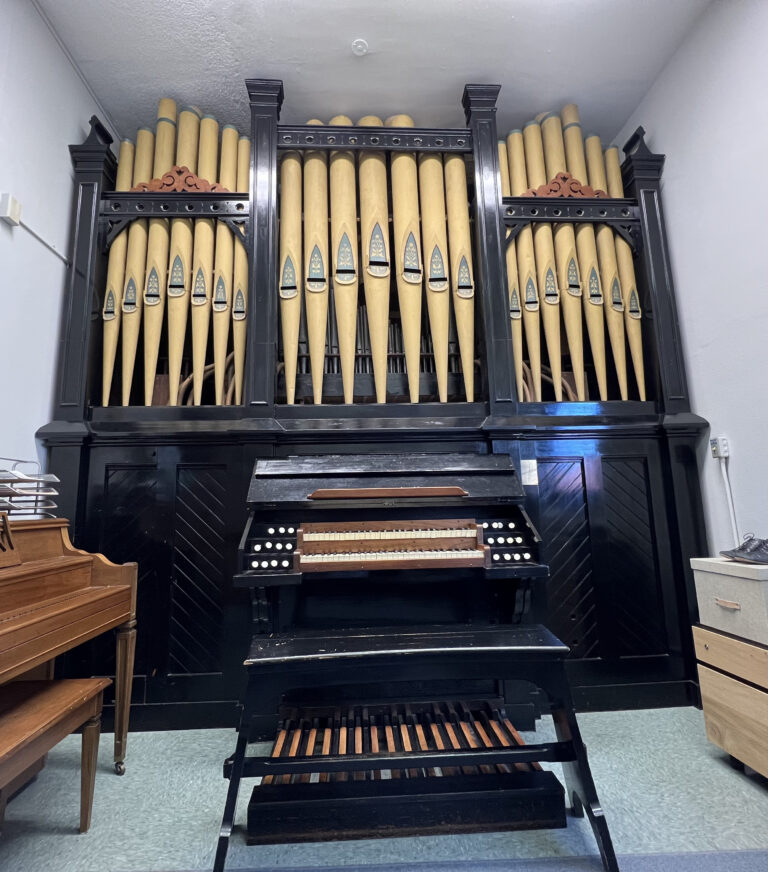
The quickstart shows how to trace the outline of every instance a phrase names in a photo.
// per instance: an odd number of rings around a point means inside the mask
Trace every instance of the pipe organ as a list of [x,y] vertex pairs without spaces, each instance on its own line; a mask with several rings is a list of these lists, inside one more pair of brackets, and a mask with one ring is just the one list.
[[[118,341],[121,349],[119,397],[122,405],[202,405],[205,382],[211,385],[211,401],[219,406],[241,401],[245,356],[244,335],[247,307],[247,263],[242,228],[231,228],[214,216],[196,219],[155,217],[135,220],[112,240],[108,256],[108,272],[102,311],[103,347],[101,405],[108,406],[119,389],[113,382]],[[244,191],[249,184],[250,144],[231,123],[220,127],[216,119],[194,107],[178,108],[174,99],[160,99],[155,130],[140,127],[135,142],[124,140],[120,147],[116,191],[151,192]],[[139,382],[143,370],[143,393]]]
[[[576,703],[584,709],[678,704],[689,700],[697,671],[690,636],[689,557],[706,549],[695,453],[705,422],[693,413],[688,394],[661,196],[663,156],[650,151],[640,128],[620,152],[582,134],[576,106],[541,115],[508,132],[496,130],[497,86],[468,84],[461,99],[467,124],[457,128],[421,128],[403,95],[401,114],[335,115],[327,109],[311,124],[282,121],[283,85],[275,80],[249,79],[250,130],[237,129],[202,110],[163,98],[150,125],[116,149],[97,118],[86,141],[71,147],[77,203],[53,419],[38,432],[61,483],[60,504],[78,546],[118,561],[139,560],[139,572],[156,582],[139,585],[139,626],[132,718],[138,727],[233,725],[247,640],[299,625],[323,633],[343,618],[356,627],[412,623],[478,626],[529,610],[569,647]],[[520,520],[478,503],[467,484],[468,469],[486,470],[507,463],[519,481]],[[259,511],[264,528],[252,542],[243,537],[247,489],[258,461],[270,482],[273,463],[286,473]],[[346,530],[297,530],[324,512],[353,527],[352,541],[335,538]],[[510,723],[533,725],[537,701],[515,700]],[[414,488],[417,456],[443,489]],[[384,715],[401,712],[387,703],[380,713],[368,712],[366,740]],[[465,724],[471,726],[500,709],[480,707]],[[249,576],[247,590],[232,587],[236,566]],[[86,655],[63,671],[90,674]],[[413,731],[435,709],[414,709]],[[493,523],[514,521],[514,542]],[[303,511],[282,502],[288,485]],[[439,520],[463,521],[443,535]],[[506,484],[497,493],[499,505],[510,498]]]

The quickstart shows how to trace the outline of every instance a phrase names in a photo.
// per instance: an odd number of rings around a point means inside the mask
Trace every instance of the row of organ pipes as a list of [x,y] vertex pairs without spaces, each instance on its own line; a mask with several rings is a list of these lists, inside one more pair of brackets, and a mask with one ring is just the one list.
[[[103,310],[103,361],[102,404],[109,405],[118,347],[121,352],[121,403],[129,405],[143,321],[144,404],[152,406],[162,338],[167,337],[168,383],[168,404],[177,405],[188,391],[190,404],[201,404],[204,378],[213,374],[215,404],[241,404],[245,354],[245,337],[248,295],[248,263],[244,244],[225,223],[211,219],[155,218],[135,220],[115,238],[109,250]],[[228,123],[221,127],[211,115],[202,115],[196,107],[184,107],[178,113],[174,99],[159,100],[156,129],[139,128],[135,142],[123,139],[119,150],[116,191],[143,190],[152,179],[160,179],[176,165],[225,191],[249,191],[250,141]],[[191,327],[192,374],[182,380],[183,354]],[[208,348],[212,331],[213,362],[208,361]],[[233,349],[230,353],[230,322]]]
[[[506,249],[506,262],[514,359],[518,396],[535,401],[542,400],[542,331],[556,400],[563,400],[561,320],[573,372],[573,387],[566,386],[572,399],[586,400],[584,322],[600,399],[608,400],[606,328],[621,399],[628,399],[628,370],[626,348],[628,343],[639,399],[646,400],[641,331],[641,314],[631,247],[606,224],[539,223],[524,227]],[[503,196],[521,197],[567,172],[578,181],[613,198],[622,198],[624,194],[617,147],[603,150],[598,135],[583,138],[577,105],[567,104],[560,114],[544,112],[498,144]],[[527,350],[527,367],[523,360],[523,331]]]
[[[388,357],[393,345],[390,292],[394,272],[402,349],[410,401],[419,402],[419,376],[425,351],[431,350],[439,401],[448,400],[449,334],[458,344],[465,399],[474,400],[475,300],[466,160],[462,154],[391,152],[389,167],[385,151],[321,150],[281,151],[278,287],[286,402],[295,403],[300,336],[306,337],[314,403],[321,403],[330,334],[336,335],[344,403],[354,402],[355,364],[361,332],[370,351],[376,402],[387,402]],[[103,405],[109,405],[118,347],[121,352],[121,403],[129,405],[143,325],[144,404],[158,402],[156,379],[163,337],[167,343],[169,405],[202,403],[204,380],[212,375],[215,404],[242,403],[248,292],[248,260],[242,237],[214,218],[136,219],[114,239],[109,252],[103,311]],[[606,224],[537,223],[524,227],[505,250],[517,396],[534,401],[542,400],[542,378],[552,381],[555,399],[586,400],[585,353],[590,350],[600,400],[608,399],[606,333],[621,398],[628,399],[628,345],[639,398],[645,399],[640,307],[630,246]],[[155,131],[140,127],[135,142],[124,140],[119,150],[116,191],[143,190],[177,165],[225,191],[249,191],[250,142],[230,124],[220,126],[213,117],[165,98],[160,100]],[[523,196],[564,172],[615,199],[624,195],[617,148],[602,149],[598,136],[583,138],[577,106],[569,103],[560,114],[543,113],[498,143],[502,196]],[[361,127],[414,127],[411,117],[397,114],[385,121],[370,115],[357,122]],[[182,373],[185,348],[191,333],[191,374]],[[567,346],[573,381],[563,378],[562,359]],[[335,116],[329,125],[352,126],[350,117]],[[357,298],[363,284],[364,310]]]
[[[466,161],[462,154],[392,152],[390,165],[391,201],[394,247],[390,242],[389,220],[390,210],[386,152],[379,151],[317,150],[283,151],[280,169],[280,211],[279,290],[286,403],[294,403],[303,304],[314,403],[322,403],[331,291],[333,295],[344,403],[353,403],[358,324],[358,290],[362,281],[367,323],[362,325],[369,338],[376,402],[386,403],[392,272],[395,279],[410,402],[419,401],[419,376],[422,351],[422,300],[425,292],[438,398],[442,403],[448,400],[449,342],[452,309],[459,349],[466,401],[474,400],[474,288]],[[357,122],[361,127],[414,127],[411,117],[399,114],[385,121],[370,115]],[[336,115],[329,125],[352,126],[351,118]],[[307,124],[322,125],[317,119]]]

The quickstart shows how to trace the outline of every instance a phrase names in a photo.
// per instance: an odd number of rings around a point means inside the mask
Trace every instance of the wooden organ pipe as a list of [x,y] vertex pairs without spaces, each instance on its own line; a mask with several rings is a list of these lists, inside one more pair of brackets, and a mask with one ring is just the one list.
[[[386,403],[387,360],[389,324],[390,269],[389,228],[386,157],[383,150],[360,151],[359,162],[361,248],[364,266],[363,278],[376,398],[377,403]],[[377,116],[365,116],[358,121],[359,127],[380,127],[384,124]]]
[[[314,403],[321,404],[326,341],[329,290],[328,269],[328,165],[326,152],[321,150],[308,150],[304,156],[304,233],[305,301],[311,375]],[[312,119],[306,124],[322,126],[322,122]]]
[[[193,223],[191,219],[172,219],[171,230],[167,300],[169,381],[169,405],[177,405],[188,312],[193,248]],[[193,173],[197,171],[198,147],[201,122],[201,114],[196,107],[186,107],[179,113],[177,135],[176,165],[186,167]]]
[[[233,295],[234,239],[231,229],[222,221],[217,221],[216,226],[214,270],[212,292],[212,319],[215,401],[218,406],[225,403],[224,387]],[[239,135],[237,130],[232,124],[225,124],[222,130],[220,154],[220,162],[218,182],[229,191],[235,191],[237,182],[238,156],[238,145]]]
[[[646,397],[643,356],[641,319],[642,315],[636,281],[632,252],[628,243],[619,235],[615,233],[615,246],[619,277],[623,295],[625,327],[638,389],[640,400],[645,401]],[[611,198],[624,198],[624,190],[617,147],[611,147],[605,150],[605,159],[608,193]]]
[[[147,219],[138,219],[133,221],[129,229],[125,273],[125,281],[122,304],[122,405],[127,406],[129,402],[141,321],[141,309],[139,305],[139,293],[144,284],[147,249]],[[137,134],[133,178],[133,186],[150,181],[152,176],[154,149],[154,132],[146,128],[140,128]]]
[[[358,297],[356,177],[355,153],[347,150],[330,152],[331,247],[334,303],[337,328],[344,403],[353,403],[356,344],[357,305]],[[339,114],[330,120],[330,126],[353,126],[352,119]]]
[[427,266],[426,291],[428,313],[438,391],[439,402],[447,402],[448,345],[450,312],[449,283],[449,267],[447,241],[443,159],[440,153],[425,152],[419,154],[419,184],[422,219],[422,235]]
[[[128,230],[124,229],[114,240],[109,251],[106,282],[102,315],[103,323],[103,356],[102,405],[107,406],[109,402],[121,321],[122,304],[128,237]],[[130,139],[124,139],[120,144],[115,190],[120,191],[129,191],[132,185],[135,145]]]
[[445,186],[450,262],[450,274],[452,282],[454,314],[458,338],[466,400],[474,402],[474,285],[467,184],[467,172],[465,158],[460,154],[449,154],[444,157]]
[[[582,291],[573,224],[557,222],[554,226],[555,257],[559,284],[561,292],[561,305],[578,400],[582,401],[586,398],[585,389],[583,353],[582,311],[581,299]],[[559,173],[567,171],[560,119],[557,115],[545,114],[539,116],[545,156],[547,181],[551,180]]]
[[[541,340],[539,324],[539,289],[533,243],[533,228],[528,223],[519,233],[516,240],[517,252],[517,271],[522,303],[522,317],[533,386],[533,400],[541,401]],[[513,197],[520,197],[528,188],[528,178],[525,166],[525,149],[522,130],[513,130],[507,138],[507,157],[509,164],[509,182]]]
[[[152,405],[160,344],[165,310],[170,232],[169,219],[153,218],[149,222],[146,271],[143,299],[144,339],[144,402],[147,407]],[[173,167],[176,144],[177,105],[173,99],[165,98],[159,100],[154,153],[153,178],[160,178]]]
[[[201,399],[211,313],[212,284],[215,238],[215,220],[206,218],[195,220],[192,270],[191,315],[192,339],[193,405],[200,405]],[[213,116],[204,115],[200,123],[198,165],[197,174],[212,184],[217,181],[218,145],[219,124]],[[185,329],[181,333],[180,341],[183,346]]]
[[[232,328],[234,353],[234,401],[236,405],[242,404],[242,393],[244,378],[248,293],[248,264],[244,233],[241,232],[240,239],[235,239],[234,252],[233,281]],[[241,193],[250,191],[250,140],[246,137],[240,137],[238,142],[236,191]]]
[[[391,158],[391,173],[395,268],[403,343],[410,401],[414,403],[419,400],[419,383],[423,268],[421,250],[421,233],[419,211],[417,162],[414,152],[393,152]],[[387,119],[385,125],[391,127],[414,127],[413,119],[406,115],[396,115]]]
[[[606,224],[598,224],[595,229],[595,234],[600,267],[601,283],[608,297],[604,305],[605,316],[619,387],[621,399],[626,400],[628,396],[624,319],[624,306],[618,270],[613,230]],[[586,137],[585,144],[589,185],[595,190],[608,191],[602,147],[598,136]]]
[[[522,313],[520,297],[517,262],[517,248],[515,239],[506,244],[505,255],[506,262],[507,282],[515,377],[518,399],[523,400],[523,338]],[[511,196],[508,156],[506,143],[500,139],[498,146],[502,196],[506,197]]]
[[279,290],[286,398],[288,404],[294,404],[303,283],[302,236],[302,161],[299,151],[285,151],[282,156],[280,168],[281,177],[280,192],[280,219]]
[[[589,223],[582,223],[576,227],[576,244],[580,270],[584,283],[583,303],[592,356],[601,400],[607,400],[607,384],[605,342],[605,317],[603,313],[604,302],[598,262],[594,226]],[[581,129],[577,107],[573,104],[569,104],[562,109],[562,127],[568,173],[586,185],[587,173]]]
[[[560,295],[556,278],[555,249],[551,223],[539,222],[533,225],[533,242],[539,290],[542,295],[541,315],[556,401],[562,401],[561,347],[560,326]],[[547,183],[544,153],[540,126],[536,121],[527,123],[524,128],[523,136],[528,185],[535,188]],[[541,400],[540,388],[536,399]]]

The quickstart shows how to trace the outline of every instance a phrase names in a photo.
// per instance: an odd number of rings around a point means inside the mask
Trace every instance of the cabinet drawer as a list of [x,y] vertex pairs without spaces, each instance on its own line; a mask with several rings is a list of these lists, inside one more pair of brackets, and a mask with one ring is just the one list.
[[698,669],[707,736],[709,740],[745,764],[768,778],[768,694],[699,664]]
[[695,558],[690,561],[694,571],[700,624],[762,644],[768,645],[768,567],[748,564],[741,564],[721,558]]
[[699,661],[729,673],[764,688],[768,689],[768,648],[756,645],[726,636],[701,627],[693,627],[693,634],[696,656]]

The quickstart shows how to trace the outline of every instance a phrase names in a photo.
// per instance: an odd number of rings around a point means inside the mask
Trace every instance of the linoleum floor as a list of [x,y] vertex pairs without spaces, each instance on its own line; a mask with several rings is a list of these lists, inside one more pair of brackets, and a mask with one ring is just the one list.
[[[111,735],[102,736],[91,830],[87,835],[78,834],[80,736],[70,736],[53,750],[41,775],[9,804],[0,843],[0,870],[12,872],[171,872],[211,868],[226,788],[221,772],[223,759],[234,751],[235,731],[221,729],[130,734],[125,777],[114,776],[111,761]],[[724,753],[706,741],[702,714],[694,708],[581,714],[579,718],[597,787],[618,854],[641,854],[768,849],[768,780],[732,770]],[[565,857],[597,853],[587,822],[570,818],[566,830],[370,840],[335,843],[246,847],[241,834],[233,835],[227,869],[262,868],[471,861],[478,863],[516,858]],[[241,791],[237,820],[242,824],[252,782],[246,780]],[[551,721],[543,718],[535,735],[539,740],[552,734]]]

